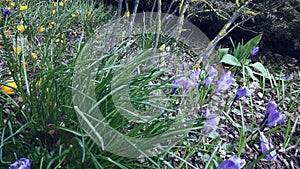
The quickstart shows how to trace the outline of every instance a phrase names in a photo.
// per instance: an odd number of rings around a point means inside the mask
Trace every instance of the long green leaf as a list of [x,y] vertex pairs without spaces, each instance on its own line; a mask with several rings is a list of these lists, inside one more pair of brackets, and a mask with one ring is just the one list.
[[237,58],[232,55],[228,54],[225,54],[222,59],[221,62],[224,63],[234,66],[241,66],[241,64],[237,59]]

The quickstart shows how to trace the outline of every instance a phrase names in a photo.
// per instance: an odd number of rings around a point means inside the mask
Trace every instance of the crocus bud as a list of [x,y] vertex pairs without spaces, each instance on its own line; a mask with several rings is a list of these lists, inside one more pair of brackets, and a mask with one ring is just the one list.
[[269,102],[266,108],[266,114],[265,115],[267,116],[271,113],[276,111],[277,107],[277,105],[274,101],[270,101],[272,102]]
[[219,165],[217,169],[241,169],[244,165],[245,167],[246,161],[243,159],[241,159],[235,155],[231,157],[230,158],[225,160]]
[[258,46],[254,46],[250,52],[249,59],[251,59],[258,54],[259,50],[259,47]]
[[241,88],[237,90],[235,98],[236,100],[246,96],[250,95],[250,93],[247,87],[242,87],[244,88]]
[[282,112],[278,111],[277,110],[277,105],[276,103],[272,101],[273,102],[268,103],[267,107],[266,108],[266,112],[265,116],[264,121],[267,120],[266,122],[266,126],[270,127],[275,126],[281,124],[285,121],[286,117]]
[[207,68],[207,73],[209,77],[213,78],[218,76],[218,72],[214,67],[210,66]]
[[[273,146],[267,139],[264,135],[263,132],[260,132],[259,135],[261,149],[262,153],[264,153],[268,151],[273,148]],[[274,150],[272,151],[264,157],[267,159],[270,160],[275,160],[277,157],[276,151]]]
[[206,119],[204,122],[204,128],[202,130],[203,134],[208,134],[213,131],[217,129],[217,126],[220,120],[219,116],[216,114],[209,114],[209,112],[207,109],[204,114],[204,116]]
[[30,169],[30,168],[32,161],[28,159],[24,158],[20,158],[20,159],[16,161],[12,164],[10,165],[9,169]]
[[211,77],[207,77],[202,85],[205,86],[209,86],[211,84],[212,80],[212,78]]

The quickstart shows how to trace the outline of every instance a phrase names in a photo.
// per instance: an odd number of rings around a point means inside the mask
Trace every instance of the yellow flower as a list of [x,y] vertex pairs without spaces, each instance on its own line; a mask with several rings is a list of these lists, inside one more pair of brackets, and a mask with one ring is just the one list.
[[10,95],[14,94],[14,89],[18,88],[17,87],[16,83],[13,81],[11,82],[6,83],[6,85],[1,85],[0,88],[1,91],[9,95]]
[[52,29],[55,24],[56,26],[56,23],[54,22],[52,22],[48,24],[48,28],[51,29]]
[[20,32],[21,33],[23,33],[25,30],[26,29],[24,25],[18,25],[17,28]]
[[10,35],[11,33],[10,29],[6,29],[8,30],[4,31],[5,36],[6,35]]
[[17,97],[17,101],[22,102],[24,101],[22,97],[18,96],[20,97]]
[[72,13],[71,15],[74,19],[76,16],[76,14]]
[[64,3],[63,2],[59,2],[59,6],[64,6]]
[[56,2],[52,5],[55,7],[57,7],[57,3]]
[[91,14],[91,12],[89,11],[87,11],[87,16],[90,16]]
[[44,31],[46,29],[43,27],[39,27],[37,31],[40,33]]
[[53,16],[56,12],[55,10],[52,10],[52,11]]
[[12,2],[11,1],[10,6],[13,10],[15,6],[16,6],[14,2]]
[[26,4],[25,6],[21,5],[20,6],[20,11],[24,11],[28,9],[28,6]]
[[130,11],[127,11],[124,13],[124,17],[129,17],[130,15]]
[[37,54],[35,53],[31,53],[31,55],[34,59],[35,60],[39,59],[38,58]]
[[43,79],[41,77],[38,82],[36,84],[37,87],[41,86],[41,85],[43,81]]
[[164,44],[160,46],[159,49],[160,51],[164,51],[166,47],[166,45]]
[[21,46],[16,46],[18,47],[14,47],[13,49],[15,53],[17,53],[18,56],[21,52]]

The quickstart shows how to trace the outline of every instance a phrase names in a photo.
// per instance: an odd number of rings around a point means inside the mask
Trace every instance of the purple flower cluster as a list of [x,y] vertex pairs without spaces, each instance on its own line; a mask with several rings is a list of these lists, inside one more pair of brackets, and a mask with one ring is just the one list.
[[28,159],[24,158],[20,158],[20,159],[16,161],[12,164],[10,165],[9,169],[30,169],[30,168],[32,161]]
[[225,160],[219,165],[217,169],[241,169],[244,165],[245,167],[246,161],[243,159],[241,159],[235,155],[231,157],[230,158]]
[[12,15],[12,11],[13,12],[11,8],[2,8],[1,11],[3,13],[4,17],[6,17],[10,15],[11,13]]
[[[192,70],[191,69],[190,74],[189,78],[185,77],[181,77],[172,81],[172,84],[179,85],[183,87],[184,91],[185,92],[189,91],[188,90],[193,88],[197,86],[198,84],[199,76],[201,71],[198,69],[194,70]],[[172,90],[172,94],[173,94],[179,89],[177,88],[173,88]]]

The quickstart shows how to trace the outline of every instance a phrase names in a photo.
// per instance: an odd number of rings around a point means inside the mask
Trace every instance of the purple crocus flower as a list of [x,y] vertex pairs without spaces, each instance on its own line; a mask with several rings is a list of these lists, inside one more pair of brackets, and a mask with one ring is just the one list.
[[270,127],[275,126],[276,126],[285,122],[286,117],[283,113],[282,115],[282,112],[276,111],[270,114],[269,115],[268,117],[266,126]]
[[241,159],[235,155],[231,157],[230,158],[225,160],[219,165],[217,169],[241,169],[244,165],[245,167],[246,161],[243,159]]
[[[264,153],[273,148],[273,146],[267,139],[264,135],[263,132],[260,132],[259,135],[261,149],[262,153]],[[277,155],[275,150],[272,151],[264,157],[267,159],[270,160],[275,160],[277,157]]]
[[205,80],[203,84],[201,85],[205,86],[209,86],[213,80],[209,75]]
[[250,94],[250,93],[247,87],[243,87],[243,88],[238,89],[236,93],[235,100],[239,99],[243,97],[251,95]]
[[204,86],[208,86],[212,83],[214,78],[218,76],[218,72],[215,68],[214,70],[214,67],[210,66],[207,68],[207,73],[208,75],[205,80],[202,84]]
[[271,115],[271,113],[276,111],[277,107],[277,104],[273,101],[271,101],[271,103],[270,101],[266,107],[266,114],[264,115],[269,116],[270,113]]
[[258,54],[259,50],[259,47],[258,46],[254,46],[251,50],[250,52],[249,59],[251,59]]
[[[197,86],[198,85],[198,81],[199,77],[201,71],[197,69],[198,70],[194,70],[190,71],[190,76],[189,78],[185,77],[181,77],[172,81],[172,84],[180,85],[183,86],[184,90],[184,92],[187,92],[188,90],[193,88]],[[172,90],[172,94],[173,94],[178,90],[177,88],[173,88]]]
[[207,72],[208,76],[213,78],[218,76],[218,71],[215,69],[213,68],[215,67],[209,66],[208,65]]
[[225,72],[222,76],[218,82],[218,86],[215,92],[224,91],[228,89],[231,85],[231,84],[235,83],[234,75],[230,72]]
[[267,120],[266,126],[270,127],[278,125],[284,123],[284,122],[286,118],[286,116],[279,111],[277,111],[277,104],[273,101],[269,103],[266,108],[266,112],[264,120]]
[[30,168],[32,161],[28,159],[24,158],[20,158],[20,159],[16,161],[12,164],[10,165],[9,169],[30,169]]
[[1,11],[3,13],[4,17],[5,17],[9,16],[12,12],[12,9],[10,8],[2,8]]
[[202,129],[202,133],[204,134],[208,134],[213,131],[217,129],[217,126],[220,120],[219,116],[216,114],[209,114],[209,112],[210,111],[206,110],[205,109],[204,116],[207,119],[205,120],[204,121],[204,128]]

